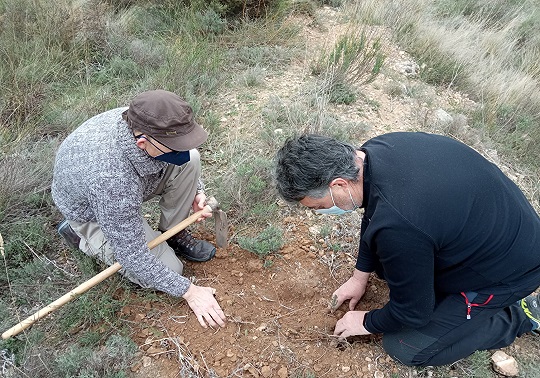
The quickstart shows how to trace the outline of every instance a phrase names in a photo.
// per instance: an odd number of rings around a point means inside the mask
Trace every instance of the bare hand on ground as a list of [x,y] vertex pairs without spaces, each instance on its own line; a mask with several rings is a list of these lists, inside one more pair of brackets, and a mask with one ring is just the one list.
[[[199,211],[203,209],[206,205],[206,196],[204,193],[200,193],[195,196],[192,206],[192,208],[194,213]],[[198,219],[197,218],[197,222],[202,222],[205,218],[213,216],[211,212],[205,214]]]
[[355,307],[364,294],[366,289],[367,283],[370,273],[362,272],[356,269],[352,277],[341,286],[333,293],[332,298],[332,310],[337,309],[345,300],[350,300],[349,309],[352,311]]
[[207,322],[211,327],[215,327],[219,324],[222,328],[225,326],[226,317],[219,305],[214,296],[216,289],[209,287],[203,287],[192,284],[183,296],[186,301],[197,317],[198,320],[202,327],[207,328]]
[[372,334],[364,328],[363,323],[364,317],[367,311],[349,311],[337,322],[334,331],[334,335],[339,337],[340,339],[344,339],[350,336],[365,335]]

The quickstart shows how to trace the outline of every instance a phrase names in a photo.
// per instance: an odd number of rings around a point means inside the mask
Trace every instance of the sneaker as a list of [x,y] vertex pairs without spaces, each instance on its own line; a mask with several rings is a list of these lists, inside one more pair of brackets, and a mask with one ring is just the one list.
[[216,252],[216,249],[213,245],[206,241],[194,239],[188,230],[183,230],[166,241],[174,250],[180,256],[188,260],[199,262],[204,262],[213,258]]
[[540,295],[530,295],[520,301],[520,305],[523,310],[527,316],[533,324],[533,332],[540,334]]
[[70,247],[74,249],[78,249],[79,247],[79,243],[81,239],[75,232],[70,225],[67,220],[64,219],[57,227],[57,231],[59,234],[64,240],[68,245]]

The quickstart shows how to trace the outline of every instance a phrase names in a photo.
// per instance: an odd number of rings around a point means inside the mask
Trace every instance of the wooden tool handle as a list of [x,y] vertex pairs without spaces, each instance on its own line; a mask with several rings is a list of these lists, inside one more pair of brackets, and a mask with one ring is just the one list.
[[[69,292],[27,318],[3,333],[2,338],[4,340],[16,335],[30,326],[43,317],[59,308],[73,299],[79,296],[123,268],[119,263],[115,263],[103,271],[78,286]],[[199,219],[204,215],[212,212],[212,208],[207,205],[201,210],[193,214],[175,226],[154,239],[148,243],[148,248],[152,249],[164,241],[168,239]]]

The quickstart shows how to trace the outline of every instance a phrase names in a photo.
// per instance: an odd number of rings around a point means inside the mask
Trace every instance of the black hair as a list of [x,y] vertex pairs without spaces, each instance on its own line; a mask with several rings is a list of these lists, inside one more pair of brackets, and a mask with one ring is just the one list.
[[307,134],[298,137],[294,137],[286,141],[284,145],[276,154],[275,181],[278,192],[286,201],[293,202],[301,201],[304,197],[323,198],[328,192],[330,182],[336,178],[341,178],[356,182],[359,178],[360,169],[356,163],[356,154],[357,148],[347,143],[331,138],[319,135]]

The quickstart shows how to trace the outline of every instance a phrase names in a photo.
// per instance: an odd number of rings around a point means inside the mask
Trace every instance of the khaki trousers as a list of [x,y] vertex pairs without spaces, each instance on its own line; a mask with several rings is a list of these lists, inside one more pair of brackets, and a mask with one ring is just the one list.
[[[152,195],[144,201],[160,196],[159,205],[161,212],[158,229],[165,231],[171,228],[188,217],[196,194],[198,180],[201,173],[200,157],[198,150],[190,150],[190,161],[182,166],[178,166],[170,164],[166,169],[165,175]],[[110,266],[115,263],[114,251],[105,237],[98,223],[94,222],[83,223],[72,221],[68,221],[73,230],[81,237],[79,247],[82,252],[90,256],[95,257]],[[183,270],[183,264],[176,256],[175,251],[165,242],[150,250],[162,263],[175,272],[182,274]],[[159,236],[162,232],[153,230],[143,217],[143,226],[147,243]],[[121,269],[120,273],[133,282],[145,288],[150,287],[128,271]]]

